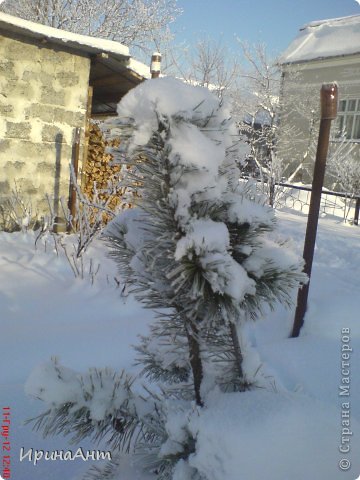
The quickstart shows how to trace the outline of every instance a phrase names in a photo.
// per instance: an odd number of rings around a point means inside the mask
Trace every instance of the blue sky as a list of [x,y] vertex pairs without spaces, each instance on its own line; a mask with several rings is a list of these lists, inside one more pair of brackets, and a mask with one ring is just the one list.
[[360,5],[354,0],[178,0],[178,6],[184,10],[183,14],[173,25],[177,41],[184,41],[191,44],[199,38],[209,37],[217,40],[223,37],[223,43],[235,49],[237,44],[234,39],[236,35],[243,40],[252,43],[265,43],[268,47],[268,51],[272,56],[281,53],[297,34],[299,28],[304,24],[314,20],[332,18],[351,15],[360,14]]

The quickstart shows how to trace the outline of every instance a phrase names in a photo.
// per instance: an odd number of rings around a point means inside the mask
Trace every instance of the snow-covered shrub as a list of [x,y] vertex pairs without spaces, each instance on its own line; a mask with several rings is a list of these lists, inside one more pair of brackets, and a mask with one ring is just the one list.
[[20,231],[25,232],[31,230],[35,230],[41,227],[46,220],[43,218],[40,219],[38,214],[33,207],[31,199],[25,197],[21,191],[16,181],[14,181],[14,185],[8,198],[4,199],[0,205],[0,230],[8,232]]
[[[257,198],[252,188],[238,181],[236,130],[230,118],[228,108],[204,88],[190,86],[173,79],[159,79],[144,83],[130,92],[119,105],[117,118],[108,125],[113,136],[121,135],[123,140],[112,152],[116,160],[136,165],[131,175],[142,187],[142,197],[137,208],[124,212],[107,227],[106,233],[112,256],[117,263],[122,276],[144,306],[157,312],[149,336],[142,338],[138,351],[144,374],[155,388],[146,387],[146,394],[136,394],[137,389],[125,374],[113,378],[113,383],[93,381],[89,390],[87,377],[62,372],[57,379],[68,378],[63,386],[56,380],[57,397],[48,392],[54,382],[40,372],[30,383],[27,390],[50,405],[51,409],[39,418],[37,425],[47,433],[71,433],[78,439],[88,436],[98,439],[106,435],[114,452],[114,461],[103,470],[94,469],[95,478],[116,478],[121,467],[116,452],[129,449],[137,454],[142,466],[160,479],[186,480],[207,478],[188,462],[195,452],[198,431],[190,427],[192,418],[198,416],[213,393],[242,392],[257,384],[264,386],[260,375],[255,377],[247,372],[247,353],[242,346],[241,329],[245,322],[257,318],[266,304],[272,306],[276,302],[291,303],[291,292],[305,279],[302,273],[302,263],[273,232],[275,225],[274,212]],[[103,399],[102,416],[92,410],[94,397]],[[68,388],[67,382],[76,383],[76,388]],[[121,401],[117,399],[120,384]]]

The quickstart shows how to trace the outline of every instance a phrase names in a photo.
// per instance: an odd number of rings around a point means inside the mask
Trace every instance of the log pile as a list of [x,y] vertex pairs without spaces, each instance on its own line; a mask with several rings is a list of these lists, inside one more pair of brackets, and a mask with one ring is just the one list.
[[[89,130],[89,138],[87,158],[84,171],[84,184],[83,191],[87,199],[94,205],[94,217],[99,210],[95,208],[96,204],[104,207],[104,211],[102,215],[102,221],[105,225],[113,216],[110,212],[115,212],[122,208],[128,208],[132,206],[124,198],[127,188],[119,186],[119,182],[121,179],[121,171],[123,167],[112,164],[112,156],[105,152],[106,146],[118,146],[120,140],[106,141],[98,125],[90,121]],[[105,210],[109,210],[108,214]]]

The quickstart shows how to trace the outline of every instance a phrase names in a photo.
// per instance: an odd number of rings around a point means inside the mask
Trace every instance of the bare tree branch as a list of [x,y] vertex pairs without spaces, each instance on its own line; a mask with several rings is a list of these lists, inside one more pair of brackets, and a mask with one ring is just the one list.
[[171,35],[169,26],[182,11],[177,6],[177,0],[6,0],[0,5],[0,10],[27,20],[41,23],[49,26],[87,35],[106,38],[117,41],[125,45],[148,51],[155,38],[158,42],[167,40]]

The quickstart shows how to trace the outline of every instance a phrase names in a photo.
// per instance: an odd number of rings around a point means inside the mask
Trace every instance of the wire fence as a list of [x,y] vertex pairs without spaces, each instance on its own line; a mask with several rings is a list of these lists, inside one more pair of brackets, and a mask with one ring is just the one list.
[[[336,192],[328,190],[323,190],[321,198],[320,214],[338,217],[355,225],[359,225],[360,196],[355,196],[345,192]],[[279,209],[288,208],[307,214],[309,210],[311,195],[311,187],[284,183],[275,183],[275,194],[274,207]],[[264,193],[264,186],[258,181],[257,186],[258,190]]]

